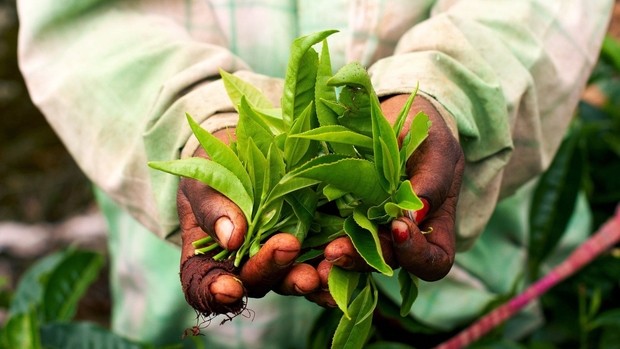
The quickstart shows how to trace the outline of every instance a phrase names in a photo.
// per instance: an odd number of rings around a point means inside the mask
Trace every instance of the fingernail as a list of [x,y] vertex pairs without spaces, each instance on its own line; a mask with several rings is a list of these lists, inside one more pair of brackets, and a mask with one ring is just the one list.
[[297,294],[300,295],[304,295],[308,293],[309,293],[309,291],[303,290],[297,285],[294,285],[294,289]]
[[416,211],[412,212],[412,217],[414,221],[414,223],[418,224],[422,222],[426,217],[427,214],[430,209],[430,205],[427,199],[423,198],[420,198],[423,204],[422,208]]
[[299,251],[297,250],[292,251],[290,250],[278,250],[280,249],[273,251],[273,259],[275,264],[281,267],[285,267],[290,265],[295,259],[296,258]]
[[231,304],[237,301],[243,297],[243,292],[244,292],[242,284],[239,279],[228,275],[224,275],[217,278],[209,287],[209,291],[213,296],[217,302],[225,304]]
[[228,248],[228,243],[231,237],[234,227],[232,221],[227,217],[220,217],[216,222],[214,227],[216,235],[220,243],[224,248]]
[[326,258],[327,261],[334,265],[341,267],[345,269],[352,267],[353,261],[351,257],[347,255],[342,255],[334,259],[330,259]]
[[396,244],[401,244],[408,240],[409,238],[409,229],[407,224],[406,223],[399,220],[394,220],[392,223],[392,231],[393,239]]

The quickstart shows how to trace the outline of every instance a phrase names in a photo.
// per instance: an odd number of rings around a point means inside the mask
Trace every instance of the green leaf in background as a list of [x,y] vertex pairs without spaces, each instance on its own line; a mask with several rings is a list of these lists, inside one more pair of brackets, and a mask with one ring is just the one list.
[[620,308],[615,308],[617,309],[608,310],[598,315],[595,319],[590,322],[588,326],[590,330],[595,329],[599,327],[614,327],[620,330]]
[[14,314],[7,319],[0,333],[0,347],[4,348],[37,349],[42,348],[39,333],[39,321],[36,308],[32,307],[29,311],[25,311]]
[[415,349],[415,348],[406,344],[401,343],[397,342],[379,341],[365,346],[365,349]]
[[409,315],[412,307],[418,295],[417,279],[403,268],[401,268],[398,274],[398,280],[400,287],[400,293],[402,299],[400,309],[400,316],[404,317]]
[[193,133],[210,158],[212,160],[222,165],[232,172],[240,181],[251,196],[253,191],[250,179],[242,163],[232,149],[226,144],[201,127],[188,113],[186,115],[187,120],[191,128]]
[[316,80],[318,65],[318,54],[311,47],[327,38],[330,35],[337,32],[335,29],[315,33],[295,39],[292,44],[290,56],[285,76],[283,96],[281,101],[282,106],[283,118],[288,125],[292,124],[293,120],[308,104],[314,100],[314,87]]
[[250,222],[253,210],[253,200],[250,194],[246,192],[242,182],[233,173],[223,166],[212,161],[202,158],[184,158],[186,159],[156,162],[149,162],[149,166],[156,169],[176,175],[195,179],[207,184],[236,203]]
[[601,50],[601,56],[608,59],[613,65],[616,70],[620,70],[620,42],[612,36],[607,35],[604,39]]
[[349,315],[348,308],[353,291],[357,288],[360,278],[360,273],[352,271],[348,271],[336,266],[332,266],[328,278],[328,285],[330,292],[336,303],[347,319],[351,320],[351,316]]
[[340,311],[336,308],[324,308],[319,315],[314,321],[309,335],[307,349],[322,349],[329,348],[335,331],[342,316]]
[[539,267],[546,257],[552,252],[563,235],[576,203],[578,192],[577,188],[581,188],[583,173],[583,156],[578,145],[581,133],[577,125],[576,128],[572,129],[562,143],[549,168],[544,172],[536,186],[531,205],[529,219],[530,237],[528,250],[529,254],[529,270],[531,278],[537,278],[539,271]]
[[119,336],[100,326],[88,323],[53,323],[42,326],[41,331],[41,337],[46,349],[144,349],[153,347],[136,343]]
[[256,108],[273,108],[273,105],[261,91],[251,84],[236,76],[221,69],[219,71],[227,93],[234,107],[237,109],[242,97],[246,98],[249,104]]
[[87,251],[76,250],[66,258],[54,269],[47,282],[44,294],[42,307],[44,311],[46,322],[61,321],[69,321],[74,318],[78,303],[88,288],[97,278],[104,263],[103,256],[98,253]]
[[41,348],[41,343],[45,344],[45,348],[50,348],[45,338],[40,339],[39,328],[51,321],[67,321],[72,320],[79,301],[87,289],[98,275],[103,264],[103,257],[99,253],[69,248],[54,253],[40,260],[28,269],[20,280],[0,339],[0,343],[6,348]]
[[348,310],[350,315],[350,319],[343,315],[335,332],[331,348],[338,349],[348,349],[363,348],[369,334],[372,323],[372,317],[366,315],[372,312],[376,304],[376,299],[373,299],[373,293],[370,287],[364,287],[362,291],[358,294],[352,302]]
[[9,317],[15,315],[29,312],[34,308],[38,307],[43,300],[46,282],[53,271],[73,250],[62,250],[42,258],[38,261],[25,272],[20,279],[10,305],[9,312]]

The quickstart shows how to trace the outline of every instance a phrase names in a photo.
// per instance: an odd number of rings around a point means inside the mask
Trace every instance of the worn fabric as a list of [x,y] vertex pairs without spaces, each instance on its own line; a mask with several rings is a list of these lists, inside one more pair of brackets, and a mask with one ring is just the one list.
[[[297,36],[325,29],[339,29],[329,40],[335,70],[353,59],[368,67],[378,94],[410,93],[416,85],[439,106],[446,120],[455,126],[466,157],[466,167],[457,214],[457,237],[459,250],[469,250],[488,224],[499,199],[507,197],[546,168],[559,144],[594,63],[611,13],[612,0],[466,0],[413,1],[407,0],[327,0],[307,1],[285,0],[223,0],[147,1],[82,0],[78,1],[21,0],[17,3],[20,21],[19,60],[30,93],[81,168],[115,205],[133,218],[138,225],[162,238],[173,239],[178,230],[175,201],[178,178],[147,168],[146,161],[175,159],[192,146],[190,131],[183,114],[188,113],[210,128],[235,124],[229,113],[233,110],[218,79],[218,68],[237,73],[265,90],[272,100],[278,101],[290,43]],[[137,231],[117,231],[130,246],[124,250],[141,249],[140,237],[124,237]],[[474,309],[461,316],[473,317]],[[117,258],[133,258],[125,253]]]

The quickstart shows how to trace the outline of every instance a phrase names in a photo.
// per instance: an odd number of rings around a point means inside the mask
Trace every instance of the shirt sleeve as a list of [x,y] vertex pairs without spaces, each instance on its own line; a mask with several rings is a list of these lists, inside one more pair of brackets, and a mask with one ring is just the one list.
[[[68,3],[50,0],[18,1],[18,12],[20,21],[19,54],[20,68],[25,78],[31,97],[83,171],[94,183],[145,226],[163,238],[177,230],[178,223],[175,202],[178,177],[147,168],[149,160],[167,160],[178,158],[191,133],[185,118],[186,112],[202,123],[212,115],[233,110],[219,77],[219,68],[232,72],[247,69],[247,65],[226,49],[226,39],[219,31],[207,2],[131,1],[87,0]],[[264,77],[250,74],[246,79],[258,85],[265,81]]]
[[612,1],[606,0],[538,0],[523,1],[483,0],[449,0],[436,2],[429,18],[407,31],[399,41],[394,55],[377,61],[370,69],[375,87],[379,94],[410,93],[418,83],[422,93],[432,98],[444,108],[444,116],[457,126],[459,140],[465,153],[466,167],[457,212],[457,245],[459,250],[468,249],[483,230],[498,200],[512,193],[521,185],[543,171],[549,164],[559,145],[569,124],[585,84],[598,57],[599,49],[611,15]]

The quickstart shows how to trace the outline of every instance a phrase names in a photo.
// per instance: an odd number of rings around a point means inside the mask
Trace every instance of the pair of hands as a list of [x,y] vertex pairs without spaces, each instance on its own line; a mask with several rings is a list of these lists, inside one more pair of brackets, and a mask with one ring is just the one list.
[[[302,296],[322,306],[336,306],[328,290],[327,279],[331,266],[335,265],[349,270],[366,271],[371,269],[356,251],[348,237],[337,238],[325,247],[323,260],[317,265],[294,262],[301,250],[301,244],[290,234],[282,233],[274,235],[263,245],[258,253],[243,264],[239,270],[223,269],[216,265],[211,266],[205,275],[201,275],[203,269],[183,267],[194,254],[192,242],[209,235],[216,239],[223,248],[236,251],[243,242],[248,223],[238,207],[222,194],[195,180],[183,178],[180,182],[177,199],[178,211],[182,236],[181,276],[186,299],[201,299],[210,304],[209,309],[217,309],[242,302],[244,297],[261,297],[272,290],[281,294]],[[432,123],[428,136],[408,161],[407,168],[414,190],[425,203],[425,208],[407,217],[402,217],[393,221],[390,227],[383,227],[380,236],[383,253],[387,263],[393,267],[401,267],[420,278],[429,281],[438,280],[445,276],[453,265],[455,253],[455,214],[464,166],[464,157],[460,146],[440,114],[426,98],[417,95],[402,133],[406,135],[411,119],[420,111],[426,112]],[[395,95],[384,100],[381,104],[384,115],[393,123],[409,95]],[[226,130],[213,134],[225,141],[229,135]],[[206,157],[204,151],[200,148],[195,155]],[[420,233],[431,228],[433,233],[427,234]]]

